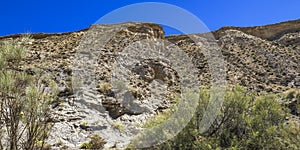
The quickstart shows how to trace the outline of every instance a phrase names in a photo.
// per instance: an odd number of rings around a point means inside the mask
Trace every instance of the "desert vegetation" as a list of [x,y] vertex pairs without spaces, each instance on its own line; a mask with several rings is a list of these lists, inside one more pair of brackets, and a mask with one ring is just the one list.
[[208,104],[210,93],[208,89],[201,89],[200,96],[200,102],[198,108],[197,113],[185,129],[180,132],[176,137],[162,144],[156,146],[148,149],[296,149],[300,147],[299,143],[300,139],[299,132],[300,128],[299,123],[291,118],[290,111],[281,101],[290,101],[295,98],[299,99],[295,93],[295,92],[284,94],[274,94],[260,93],[249,91],[242,87],[238,86],[233,89],[226,92],[225,99],[221,109],[221,113],[214,122],[210,129],[204,133],[199,133],[199,123],[201,118],[202,118]]
[[86,143],[81,144],[80,149],[102,149],[106,143],[104,139],[98,135],[96,134],[97,135],[92,135],[88,137],[91,139],[89,142],[84,142]]
[[[25,71],[20,69],[20,65],[25,58],[27,50],[14,40],[1,43],[0,48],[0,149],[7,149],[14,150],[23,149],[27,150],[34,149],[44,149],[48,146],[45,141],[48,135],[50,125],[49,122],[49,107],[50,101],[54,98],[51,92],[46,93],[45,80],[49,81],[50,79],[43,76],[43,73],[36,70],[34,76]],[[24,37],[21,41],[26,41],[30,37]]]

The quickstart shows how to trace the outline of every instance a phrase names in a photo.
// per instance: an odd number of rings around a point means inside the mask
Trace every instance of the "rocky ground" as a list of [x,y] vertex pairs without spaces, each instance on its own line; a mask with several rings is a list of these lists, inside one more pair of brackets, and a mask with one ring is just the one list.
[[[172,52],[172,44],[184,52],[188,56],[195,67],[189,72],[195,72],[197,80],[201,86],[210,86],[213,81],[214,77],[207,58],[207,43],[216,43],[212,48],[220,52],[224,61],[224,69],[226,69],[226,80],[228,87],[238,84],[259,92],[263,91],[277,93],[300,88],[300,20],[296,20],[267,26],[243,28],[233,27],[225,27],[213,32],[210,36],[204,34],[164,36],[164,31],[159,25],[147,23],[126,23],[115,25],[93,25],[88,29],[75,32],[56,34],[31,34],[31,39],[24,44],[28,50],[28,55],[20,69],[34,75],[34,68],[41,69],[58,83],[58,98],[52,108],[53,127],[48,142],[55,148],[67,147],[72,148],[77,148],[84,142],[89,140],[88,135],[99,134],[107,141],[106,148],[124,148],[129,143],[129,139],[143,129],[143,124],[150,118],[154,116],[159,112],[164,111],[172,107],[175,102],[176,94],[180,94],[180,78],[182,74],[172,66],[180,65],[181,60],[156,60],[146,54],[149,50],[154,54],[161,50]],[[131,68],[126,68],[126,64],[122,64],[124,69],[114,70],[118,55],[127,55],[138,56],[142,54],[146,56],[141,62],[135,61],[142,59],[138,57],[128,57],[133,60],[129,63]],[[22,35],[0,36],[0,42],[11,40],[21,40]],[[190,37],[198,36],[203,46],[198,45]],[[160,40],[168,41],[164,45],[158,44]],[[117,82],[123,80],[129,81],[125,84]],[[146,39],[146,46],[140,43]],[[115,74],[122,74],[122,76],[115,76]],[[216,39],[211,39],[213,34]],[[129,91],[123,91],[124,87]],[[106,33],[116,33],[111,35]],[[184,70],[184,67],[179,69]]]

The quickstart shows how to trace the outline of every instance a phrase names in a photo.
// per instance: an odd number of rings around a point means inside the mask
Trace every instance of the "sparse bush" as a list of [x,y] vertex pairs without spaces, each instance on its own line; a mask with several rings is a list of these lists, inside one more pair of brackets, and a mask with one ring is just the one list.
[[158,113],[155,117],[151,118],[148,120],[147,121],[144,125],[144,127],[149,128],[154,127],[162,123],[166,120],[171,116],[173,112],[169,110],[169,111],[162,112]]
[[2,65],[0,67],[2,68],[6,67],[7,64],[11,63],[16,64],[20,62],[24,57],[26,52],[26,49],[18,44],[14,41],[10,41],[3,43],[0,47],[1,59],[1,63]]
[[48,102],[51,96],[51,95],[43,93],[43,87],[39,83],[40,79],[27,74],[23,71],[18,69],[20,63],[25,55],[25,48],[21,46],[14,41],[12,41],[0,46],[0,62],[1,66],[0,71],[0,123],[1,121],[0,130],[3,132],[0,132],[0,149],[7,149],[15,150],[22,149],[42,149],[46,147],[45,140],[47,138],[49,126],[49,113]]
[[281,97],[282,102],[291,110],[291,114],[295,115],[296,116],[300,117],[300,90],[298,89],[292,89],[284,93]]
[[102,83],[97,86],[98,90],[101,92],[106,94],[111,92],[112,88],[112,86],[108,83],[104,82],[106,83]]
[[282,95],[284,102],[293,101],[293,100],[298,101],[300,101],[300,90],[298,89],[293,89],[289,90]]
[[102,149],[106,143],[106,142],[103,138],[96,134],[94,135],[93,135],[89,137],[91,140],[91,141],[83,143],[82,145],[81,143],[80,149]]
[[117,129],[121,132],[125,132],[125,129],[123,124],[118,122],[114,122],[113,124],[112,122],[112,126]]

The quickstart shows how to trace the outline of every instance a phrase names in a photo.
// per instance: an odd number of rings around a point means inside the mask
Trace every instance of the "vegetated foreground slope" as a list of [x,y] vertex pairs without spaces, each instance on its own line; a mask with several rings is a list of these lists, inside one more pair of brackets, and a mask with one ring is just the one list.
[[[114,94],[114,89],[109,83],[112,73],[112,66],[115,58],[114,54],[121,51],[131,43],[145,39],[155,38],[169,41],[177,46],[191,57],[197,69],[198,75],[198,79],[203,86],[209,87],[211,79],[211,74],[209,66],[202,49],[196,46],[194,42],[190,39],[188,35],[180,35],[164,37],[164,30],[158,25],[147,23],[124,23],[116,25],[94,25],[87,29],[81,31],[58,34],[32,34],[31,38],[28,42],[23,44],[28,50],[28,54],[20,69],[30,74],[35,75],[34,68],[38,68],[43,70],[49,74],[57,83],[58,96],[52,107],[53,113],[53,129],[49,138],[49,143],[58,147],[63,143],[67,146],[72,147],[78,147],[84,142],[89,140],[88,135],[99,134],[107,141],[106,147],[111,147],[124,148],[128,142],[128,138],[131,136],[133,131],[140,130],[139,124],[143,124],[149,118],[158,112],[163,111],[171,107],[172,103],[169,99],[163,99],[162,102],[151,98],[150,85],[147,80],[132,77],[130,84],[131,92],[143,102],[134,102],[144,106],[149,111],[134,112],[123,106],[121,101]],[[235,27],[224,27],[219,30],[212,32],[221,51],[226,64],[226,78],[228,86],[239,85],[243,86],[250,90],[260,92],[264,91],[272,93],[279,93],[287,91],[291,89],[300,89],[300,21],[296,20],[277,24],[258,27],[241,28]],[[99,51],[95,72],[97,88],[95,92],[88,92],[80,98],[76,97],[72,84],[73,80],[72,75],[74,66],[72,65],[77,58],[77,53],[80,49],[84,49],[83,39],[89,39],[89,36],[100,37],[102,32],[107,32],[108,28],[111,30],[126,25],[129,27],[119,32],[111,39],[102,48],[98,50],[96,45],[90,51]],[[12,40],[20,41],[23,35],[13,35],[9,36],[0,37],[0,42]],[[171,69],[162,71],[158,69],[153,68],[156,77],[174,73]],[[154,62],[165,68],[170,67],[161,62]],[[169,84],[169,80],[178,80],[176,79],[166,79],[164,82]],[[170,93],[168,96],[172,97],[172,91],[166,91]],[[176,83],[174,87],[176,90]]]

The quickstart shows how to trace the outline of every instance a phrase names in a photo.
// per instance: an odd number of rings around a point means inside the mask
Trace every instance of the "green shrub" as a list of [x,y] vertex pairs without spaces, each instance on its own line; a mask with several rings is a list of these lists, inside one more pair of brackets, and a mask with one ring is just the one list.
[[299,141],[300,137],[299,134],[300,126],[296,121],[292,122],[288,122],[284,119],[289,115],[288,110],[279,103],[278,99],[279,99],[278,95],[252,92],[248,91],[244,88],[238,86],[230,91],[226,91],[225,99],[221,108],[221,112],[207,132],[201,134],[198,129],[200,119],[202,118],[210,97],[210,93],[209,90],[201,89],[200,96],[200,101],[196,115],[182,131],[174,138],[158,146],[152,147],[159,149],[291,149],[295,149],[299,148]]
[[125,129],[123,124],[119,122],[113,122],[112,125],[115,129],[117,129],[121,132],[125,132]]
[[111,92],[112,87],[109,83],[105,82],[100,84],[97,86],[97,87],[100,92],[104,93],[108,94],[107,93]]
[[[20,70],[18,68],[25,55],[25,48],[13,41],[0,45],[0,109],[0,130],[4,132],[0,132],[0,149],[10,149],[14,150],[23,149],[42,149],[46,147],[45,140],[47,137],[49,129],[49,100],[52,96],[41,91],[42,87],[39,83],[40,78],[31,76]],[[5,144],[1,143],[5,141]]]
[[11,63],[17,64],[18,63],[23,59],[26,53],[26,49],[18,44],[14,41],[9,41],[0,46],[1,62],[2,66],[0,66],[1,68],[5,67],[6,64]]
[[88,142],[86,142],[80,145],[80,149],[102,149],[106,143],[106,142],[103,138],[98,135],[93,135],[88,138],[92,139]]

